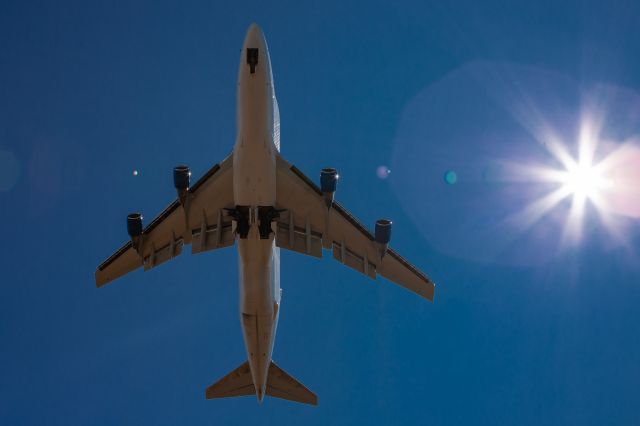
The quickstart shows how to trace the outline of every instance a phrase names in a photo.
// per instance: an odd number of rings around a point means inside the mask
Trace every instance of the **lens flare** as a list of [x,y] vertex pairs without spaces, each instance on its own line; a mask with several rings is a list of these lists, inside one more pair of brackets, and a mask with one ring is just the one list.
[[[597,212],[605,226],[615,235],[621,233],[616,230],[616,216],[636,216],[629,213],[629,208],[625,211],[620,209],[620,200],[626,201],[625,206],[638,204],[638,188],[630,191],[629,164],[630,152],[637,151],[633,143],[619,143],[608,141],[609,145],[616,147],[606,155],[598,158],[597,153],[602,142],[599,138],[601,120],[583,116],[581,126],[581,133],[577,146],[579,154],[577,159],[571,156],[566,146],[560,140],[551,138],[551,142],[545,145],[549,151],[562,166],[562,170],[545,167],[528,168],[530,180],[534,181],[555,183],[558,187],[548,196],[533,202],[525,209],[531,213],[532,206],[544,204],[544,211],[537,209],[533,216],[541,216],[570,196],[571,203],[563,233],[563,242],[578,242],[581,238],[586,206],[592,206]],[[632,168],[638,163],[633,162]]]
[[477,262],[524,266],[541,265],[594,248],[630,259],[640,259],[640,252],[635,242],[640,234],[640,136],[640,93],[610,84],[574,81],[571,77],[544,68],[497,62],[468,63],[420,91],[404,108],[394,140],[394,151],[391,165],[396,173],[390,185],[422,236],[435,248],[448,255]]
[[447,184],[452,185],[456,183],[457,181],[457,175],[455,171],[449,170],[444,175],[444,179]]
[[383,179],[383,180],[388,178],[391,172],[388,167],[384,165],[380,165],[376,170],[376,174],[379,179]]

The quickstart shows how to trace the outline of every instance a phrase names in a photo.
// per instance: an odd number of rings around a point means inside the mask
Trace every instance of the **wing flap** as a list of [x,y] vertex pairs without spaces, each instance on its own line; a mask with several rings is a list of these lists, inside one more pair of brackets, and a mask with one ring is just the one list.
[[322,258],[322,239],[319,233],[312,231],[310,227],[306,227],[306,229],[300,228],[293,225],[292,227],[292,222],[286,223],[278,222],[278,231],[276,235],[276,246],[286,249],[313,256],[318,258]]
[[182,252],[183,243],[182,239],[175,239],[174,235],[164,247],[156,248],[154,243],[150,244],[149,254],[144,259],[144,270],[147,271],[181,254]]
[[343,243],[333,243],[333,258],[338,261],[372,279],[376,280],[376,265],[369,261],[366,250],[363,256],[358,255],[351,250]]
[[222,219],[223,214],[222,210],[218,210],[217,217],[217,222],[215,225],[207,226],[206,218],[201,222],[201,227],[192,230],[192,254],[194,254],[216,249],[230,246],[234,244],[235,240],[231,222],[223,222]]

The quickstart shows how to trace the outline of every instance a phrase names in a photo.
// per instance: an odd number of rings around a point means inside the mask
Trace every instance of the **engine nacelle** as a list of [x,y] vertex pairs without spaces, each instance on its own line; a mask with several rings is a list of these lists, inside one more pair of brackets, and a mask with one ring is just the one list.
[[142,221],[143,217],[140,213],[132,213],[127,216],[127,231],[131,239],[134,249],[140,253],[141,241],[142,241],[143,225]]
[[334,196],[337,186],[337,182],[339,178],[338,171],[334,168],[324,168],[321,170],[320,181],[321,191],[323,192],[326,204],[329,209],[333,202]]
[[131,239],[133,247],[138,253],[141,253],[143,226],[142,222],[143,218],[140,213],[132,213],[127,216],[127,231]]
[[381,259],[386,253],[391,237],[392,221],[385,219],[378,219],[375,224],[375,241],[378,247]]
[[189,188],[191,172],[188,166],[184,165],[179,165],[174,168],[173,175],[175,188],[179,191],[182,190],[186,190]]
[[140,213],[132,213],[127,216],[127,231],[130,237],[133,238],[138,237],[142,235],[143,227],[142,221],[143,217]]
[[173,175],[174,185],[178,194],[179,199],[182,204],[184,204],[186,197],[186,195],[189,189],[191,173],[190,169],[185,165],[179,165],[174,168]]

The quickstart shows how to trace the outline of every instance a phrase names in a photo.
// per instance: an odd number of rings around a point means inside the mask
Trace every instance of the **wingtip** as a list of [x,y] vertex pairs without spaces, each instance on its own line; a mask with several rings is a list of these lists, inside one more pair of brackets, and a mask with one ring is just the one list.
[[99,288],[103,286],[109,282],[103,275],[99,269],[96,271],[94,275],[95,283],[95,288]]
[[435,288],[435,283],[431,282],[431,286],[425,289],[426,288],[421,288],[418,294],[431,302],[434,302]]
[[429,292],[426,297],[429,301],[434,302],[435,294],[435,283],[432,283],[432,286]]
[[210,399],[214,399],[215,397],[209,387],[205,391],[205,399],[210,400]]

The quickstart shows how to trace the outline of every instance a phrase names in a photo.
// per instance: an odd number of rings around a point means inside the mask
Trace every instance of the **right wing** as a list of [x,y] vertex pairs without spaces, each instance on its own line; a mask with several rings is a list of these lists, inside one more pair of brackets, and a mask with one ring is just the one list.
[[391,248],[386,249],[383,257],[372,233],[340,204],[334,201],[328,209],[322,191],[306,176],[301,171],[278,156],[277,161],[277,208],[285,211],[278,223],[276,238],[276,246],[316,257],[322,257],[322,248],[332,250],[334,259],[372,279],[380,275],[397,284],[433,302],[435,286],[432,280],[407,261]]
[[226,216],[224,209],[234,207],[233,190],[233,158],[231,154],[222,162],[213,167],[189,189],[184,207],[177,198],[145,228],[137,245],[130,240],[99,266],[95,274],[96,286],[99,287],[140,267],[144,267],[145,271],[180,255],[184,244],[192,243],[192,254],[229,246],[234,244],[231,219]]

